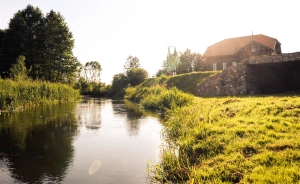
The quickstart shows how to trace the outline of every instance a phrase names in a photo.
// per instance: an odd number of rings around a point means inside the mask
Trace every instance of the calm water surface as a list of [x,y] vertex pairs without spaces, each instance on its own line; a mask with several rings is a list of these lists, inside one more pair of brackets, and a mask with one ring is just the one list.
[[83,98],[79,103],[66,103],[49,106],[38,107],[28,110],[8,114],[3,112],[0,116],[0,183],[111,183],[128,183],[132,184],[139,183],[150,183],[147,180],[147,163],[157,162],[159,157],[159,147],[161,144],[161,126],[158,118],[149,116],[143,116],[142,113],[135,108],[130,108],[122,101],[117,101],[106,99]]

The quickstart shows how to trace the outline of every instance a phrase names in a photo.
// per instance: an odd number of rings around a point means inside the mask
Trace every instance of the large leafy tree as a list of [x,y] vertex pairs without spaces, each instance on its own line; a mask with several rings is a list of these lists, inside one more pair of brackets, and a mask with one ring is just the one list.
[[28,68],[36,63],[40,63],[42,59],[40,53],[42,52],[43,44],[42,36],[43,22],[43,15],[39,8],[28,5],[25,9],[17,12],[9,22],[9,26],[5,33],[3,37],[1,51],[1,56],[0,60],[1,60],[4,71],[9,71],[12,65],[16,63],[16,58],[20,55],[24,55],[27,59],[26,63]]
[[74,39],[62,15],[52,10],[44,17],[39,8],[28,5],[24,10],[18,11],[10,21],[8,29],[5,32],[2,43],[0,61],[4,71],[8,71],[12,64],[16,63],[16,58],[20,55],[24,55],[26,58],[26,64],[27,68],[31,68],[30,77],[35,78],[43,79],[54,82],[72,83],[76,79],[76,74],[75,74],[79,67],[79,62],[72,52],[74,45]]
[[145,69],[141,68],[135,68],[131,70],[127,73],[128,81],[131,86],[135,86],[140,84],[145,81],[148,77],[148,73]]
[[[79,62],[73,55],[72,50],[74,47],[74,40],[72,34],[69,29],[63,17],[60,13],[56,13],[56,12],[52,10],[46,15],[45,20],[44,34],[45,36],[45,45],[46,47],[43,55],[44,61],[42,68],[43,68],[43,74],[45,74],[46,79],[51,81],[58,82],[65,82],[68,78],[68,77],[76,72],[79,66]],[[45,73],[50,70],[53,72]]]
[[113,76],[112,85],[112,94],[117,95],[123,95],[126,87],[127,87],[128,83],[128,79],[126,75],[123,73],[118,73]]

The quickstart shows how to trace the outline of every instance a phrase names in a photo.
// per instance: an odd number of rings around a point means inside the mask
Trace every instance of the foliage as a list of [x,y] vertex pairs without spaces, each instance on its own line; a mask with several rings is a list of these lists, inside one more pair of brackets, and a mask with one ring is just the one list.
[[96,97],[100,97],[107,96],[109,92],[110,89],[111,88],[104,83],[98,82],[93,82],[89,81],[82,77],[80,77],[74,87],[75,89],[79,89],[80,90],[80,94],[85,95],[90,95]]
[[128,85],[128,80],[127,76],[123,73],[118,73],[120,74],[115,74],[113,77],[111,93],[117,96],[123,96],[125,93],[125,89]]
[[158,77],[159,77],[163,75],[167,75],[168,74],[167,70],[163,69],[159,69],[156,73],[155,76]]
[[161,162],[155,166],[151,168],[153,173],[152,182],[159,182],[163,183],[169,181],[176,183],[286,183],[299,183],[300,179],[300,143],[299,134],[300,126],[299,122],[300,112],[300,96],[276,96],[274,97],[249,97],[197,98],[195,102],[191,105],[169,111],[165,123],[165,140],[169,143],[162,148]]
[[[11,65],[16,63],[16,58],[20,55],[24,55],[27,60],[27,68],[43,61],[41,53],[43,53],[44,47],[43,40],[45,36],[43,34],[43,28],[44,24],[43,15],[40,9],[29,5],[23,10],[20,10],[14,14],[13,18],[11,19],[3,37],[1,51],[1,56],[0,61],[2,64],[2,72],[8,73]],[[34,66],[32,72],[36,71]]]
[[128,71],[129,73],[132,69],[136,68],[140,68],[141,67],[140,60],[136,57],[134,57],[130,55],[126,60],[128,61],[125,62],[124,69],[126,74],[128,74]]
[[136,102],[141,104],[145,109],[156,110],[165,111],[171,109],[180,108],[189,104],[193,101],[193,96],[184,93],[176,88],[167,89],[163,87],[155,87],[147,88],[139,87],[135,89],[130,88],[126,90],[126,93],[125,98]]
[[100,77],[102,69],[101,64],[99,62],[95,61],[89,61],[91,62],[87,62],[84,66],[84,68],[83,66],[84,76],[85,80],[93,82],[100,82]]
[[16,82],[11,80],[5,79],[5,80],[0,78],[0,110],[13,110],[38,105],[43,103],[47,103],[58,100],[63,101],[67,101],[74,100],[80,97],[79,95],[79,91],[75,90],[71,87],[65,84],[53,83],[41,82],[37,81],[33,82],[29,81],[24,81],[26,80]]
[[126,61],[124,67],[124,73],[115,74],[113,77],[112,85],[110,90],[108,90],[111,96],[123,97],[125,93],[125,88],[129,86],[135,86],[140,84],[145,81],[148,77],[148,74],[146,70],[142,68],[140,68],[140,62],[138,58],[137,57],[129,56]]
[[135,86],[140,84],[145,81],[148,77],[148,73],[145,69],[141,68],[135,68],[127,72],[128,81],[131,86]]
[[36,79],[40,79],[55,82],[60,82],[69,84],[74,83],[76,77],[75,73],[78,71],[79,62],[76,57],[73,56],[74,40],[72,35],[62,15],[52,10],[44,16],[39,8],[29,5],[23,10],[18,11],[10,21],[8,29],[5,32],[1,43],[2,47],[0,47],[1,51],[0,59],[2,72],[1,71],[2,76],[8,72],[12,65],[16,63],[16,58],[20,55],[24,55],[26,58],[26,65],[27,69],[32,68],[31,72],[29,73],[29,77]]
[[177,65],[179,61],[179,58],[173,54],[174,55],[169,55],[165,61],[163,63],[163,68],[162,70],[167,72],[167,73],[171,75],[171,74],[175,74],[177,69]]
[[202,59],[201,54],[197,53],[192,53],[190,49],[187,49],[184,53],[179,56],[180,60],[178,64],[178,72],[176,73],[180,74],[185,73],[189,73],[195,71],[200,71],[204,70],[204,63]]
[[178,56],[176,49],[175,49],[173,55],[172,53],[171,55],[169,50],[168,53],[167,60],[163,61],[162,69],[158,70],[156,74],[157,78],[158,77],[162,75],[170,75],[188,73],[196,71],[204,71],[205,69],[205,64],[200,53],[192,53],[190,49],[186,49],[186,51]]
[[19,56],[17,59],[17,63],[12,65],[12,68],[10,68],[11,74],[13,79],[19,81],[17,80],[22,80],[27,79],[27,74],[28,72],[25,65],[25,56]]

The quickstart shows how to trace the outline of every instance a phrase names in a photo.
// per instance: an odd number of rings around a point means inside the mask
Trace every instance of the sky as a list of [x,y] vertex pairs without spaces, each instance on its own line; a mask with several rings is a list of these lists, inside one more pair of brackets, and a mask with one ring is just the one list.
[[131,55],[140,58],[141,66],[149,72],[149,76],[153,76],[161,67],[167,55],[168,46],[175,46],[178,52],[184,52],[188,47],[191,51],[203,54],[208,46],[227,38],[246,36],[253,34],[263,34],[277,39],[281,44],[282,52],[287,53],[300,51],[300,33],[299,14],[300,0],[250,0],[136,0],[16,0],[0,0],[0,29],[8,28],[9,21],[18,10],[25,9],[28,4],[40,8],[44,15],[52,9],[62,14],[75,40],[74,54],[82,64],[91,61],[98,61],[102,67],[101,81],[108,84],[112,82],[113,75],[124,72],[123,68],[127,57]]

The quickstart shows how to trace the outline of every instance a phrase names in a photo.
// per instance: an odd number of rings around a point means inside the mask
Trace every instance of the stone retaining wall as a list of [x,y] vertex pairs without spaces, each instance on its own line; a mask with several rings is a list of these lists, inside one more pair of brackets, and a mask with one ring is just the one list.
[[238,63],[236,67],[232,66],[226,68],[225,70],[210,77],[205,80],[197,86],[197,95],[202,96],[214,96],[237,95],[241,95],[257,93],[271,93],[284,92],[284,90],[294,90],[300,88],[300,51],[295,53],[290,53],[277,55],[265,56],[255,56],[250,59],[246,59]]
[[246,64],[245,66],[246,59],[242,62],[238,63],[236,67],[232,66],[226,68],[226,69],[219,73],[215,74],[215,75],[208,78],[197,86],[197,94],[200,96],[210,96],[231,95],[242,95],[247,93],[246,74]]

